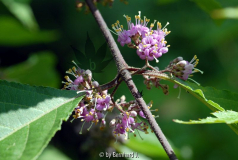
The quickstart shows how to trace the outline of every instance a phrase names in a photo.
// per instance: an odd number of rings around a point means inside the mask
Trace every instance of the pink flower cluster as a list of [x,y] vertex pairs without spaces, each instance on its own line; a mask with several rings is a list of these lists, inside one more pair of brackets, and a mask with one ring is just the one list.
[[141,20],[141,13],[139,10],[139,15],[136,15],[135,18],[136,21],[135,24],[131,22],[131,17],[127,16],[123,16],[127,19],[128,30],[123,29],[123,25],[120,25],[119,21],[112,25],[112,27],[117,33],[118,37],[118,41],[123,47],[126,43],[129,47],[134,48],[136,48],[138,56],[142,59],[146,59],[150,61],[154,60],[154,59],[158,62],[157,58],[161,57],[164,54],[168,52],[168,49],[169,45],[166,45],[168,41],[165,41],[165,37],[171,32],[166,30],[166,26],[170,23],[167,23],[162,29],[161,23],[157,21],[157,29],[153,30],[154,24],[155,26],[156,21],[150,24],[150,27],[147,27],[147,23],[148,24],[150,20],[145,17]]
[[67,81],[62,83],[66,84],[64,86],[65,89],[73,90],[77,90],[79,94],[79,92],[86,92],[86,94],[84,98],[83,98],[75,109],[74,112],[75,112],[74,119],[80,118],[83,121],[88,122],[92,122],[96,124],[101,121],[101,126],[105,126],[105,116],[103,112],[108,110],[110,106],[111,99],[110,95],[107,94],[107,90],[105,90],[101,92],[97,92],[94,88],[98,87],[99,83],[96,81],[92,81],[92,73],[90,70],[86,70],[86,71],[82,69],[77,66],[77,67],[78,68],[74,67],[73,68],[68,70],[66,73],[70,74],[76,79],[72,80],[68,77],[70,76],[64,76]]
[[137,114],[135,111],[130,111],[132,112],[126,112],[123,114],[121,114],[114,119],[110,122],[110,127],[113,128],[113,132],[115,136],[125,135],[125,139],[127,139],[128,135],[127,133],[130,132],[134,133],[135,128],[136,129],[140,131],[144,132],[148,134],[147,129],[148,129],[148,125],[146,123],[140,122],[136,122],[136,118]]
[[[104,129],[106,126],[105,114],[109,111],[111,112],[115,104],[111,100],[111,96],[107,92],[107,90],[101,91],[98,90],[99,84],[97,81],[92,81],[92,72],[89,70],[84,70],[80,68],[75,64],[78,68],[74,67],[65,72],[69,74],[75,79],[68,78],[70,77],[65,75],[66,82],[62,82],[65,84],[63,89],[76,90],[77,93],[84,92],[86,93],[84,97],[77,106],[74,110],[74,116],[73,114],[74,119],[80,119],[85,122],[91,123],[90,129],[93,124],[98,125],[96,124],[100,123],[100,129]],[[117,100],[116,104],[121,105],[122,109],[121,113],[116,118],[111,121],[110,126],[113,127],[113,132],[115,136],[122,135],[127,135],[128,132],[134,132],[134,130],[138,130],[147,133],[148,125],[143,122],[137,122],[136,117],[138,115],[144,118],[146,118],[138,105],[137,105],[135,101],[127,102],[125,100],[125,96],[122,96],[121,100]],[[82,133],[82,126],[80,133]],[[149,105],[152,107],[152,104]]]

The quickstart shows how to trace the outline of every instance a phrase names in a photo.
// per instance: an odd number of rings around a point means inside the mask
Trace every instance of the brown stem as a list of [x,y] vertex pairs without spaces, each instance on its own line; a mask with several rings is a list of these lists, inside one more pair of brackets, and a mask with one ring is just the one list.
[[163,133],[148,108],[145,102],[141,96],[132,79],[130,72],[126,69],[123,69],[128,67],[127,63],[124,60],[118,48],[116,43],[113,38],[103,18],[100,13],[96,8],[91,0],[85,0],[91,11],[101,30],[109,46],[117,67],[118,73],[119,75],[119,71],[122,78],[126,83],[132,94],[136,100],[141,109],[145,115],[151,127],[170,159],[173,160],[177,159],[177,158],[174,152]]

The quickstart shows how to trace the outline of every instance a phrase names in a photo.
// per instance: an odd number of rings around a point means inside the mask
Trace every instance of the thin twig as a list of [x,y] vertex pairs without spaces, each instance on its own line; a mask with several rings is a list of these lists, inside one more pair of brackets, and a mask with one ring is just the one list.
[[152,129],[166,152],[168,156],[171,160],[176,160],[177,158],[173,150],[167,140],[162,131],[158,125],[140,94],[133,81],[130,73],[127,69],[123,70],[122,69],[128,67],[127,63],[126,63],[121,54],[119,49],[118,49],[117,45],[112,36],[104,20],[99,11],[100,10],[97,10],[95,6],[91,0],[85,0],[91,11],[101,30],[109,46],[114,59],[115,60],[118,72],[121,71],[120,75],[121,75],[122,78],[126,83],[132,94],[136,100],[141,109],[145,115]]

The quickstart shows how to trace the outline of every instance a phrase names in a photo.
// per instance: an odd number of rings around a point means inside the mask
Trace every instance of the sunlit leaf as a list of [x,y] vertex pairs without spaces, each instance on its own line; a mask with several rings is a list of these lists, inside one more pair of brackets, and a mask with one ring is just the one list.
[[234,19],[238,19],[238,7],[236,8],[230,8],[232,7],[228,8],[214,10],[211,14],[212,18],[217,19],[227,19],[225,18]]
[[38,29],[38,25],[36,21],[30,5],[29,2],[29,0],[2,0],[2,1],[6,6],[12,14],[20,20],[24,26],[31,30],[36,30]]
[[238,112],[228,110],[226,111],[220,111],[212,113],[215,117],[207,117],[206,119],[192,120],[188,121],[190,122],[178,120],[174,120],[174,122],[185,124],[202,124],[219,123],[228,123],[226,124],[238,123]]
[[1,159],[13,160],[20,159],[36,159],[47,145],[50,140],[54,135],[57,130],[59,130],[63,120],[67,120],[72,111],[77,105],[83,96],[77,97],[79,98],[74,98],[77,94],[73,91],[60,90],[52,88],[42,87],[34,87],[17,83],[9,82],[0,80],[0,85],[0,146],[0,151]]

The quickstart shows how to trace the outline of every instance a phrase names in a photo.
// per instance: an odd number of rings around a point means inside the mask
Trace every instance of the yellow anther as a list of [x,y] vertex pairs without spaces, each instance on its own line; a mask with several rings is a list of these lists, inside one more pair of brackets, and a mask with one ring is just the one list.
[[112,24],[112,28],[116,27],[114,26],[116,25]]
[[117,20],[116,23],[119,24],[119,20]]
[[147,22],[151,21],[149,20],[151,19],[146,19]]
[[172,32],[170,31],[167,31],[165,32],[167,36],[169,34]]
[[158,109],[155,109],[155,111],[158,111]]
[[95,97],[98,98],[103,98],[98,94],[97,93]]
[[195,69],[194,68],[194,72],[199,72],[199,70]]
[[69,69],[68,72],[71,73],[72,71],[72,69]]
[[72,67],[73,71],[76,72],[76,67]]
[[143,45],[144,48],[148,46],[147,45]]
[[123,25],[119,26],[123,29]]
[[157,22],[157,25],[160,30],[162,27],[161,23],[159,22]]
[[167,44],[167,41],[164,41],[165,44]]
[[156,53],[156,50],[153,50],[154,53]]
[[151,22],[150,28],[153,28],[154,26],[153,22],[152,24]]
[[157,47],[157,44],[153,45]]
[[119,28],[114,31],[119,32],[121,31],[121,28]]
[[141,24],[142,23],[145,21],[141,20]]
[[70,80],[68,76],[63,77],[69,82]]
[[126,128],[126,132],[130,131],[129,130],[129,128]]
[[170,45],[168,45],[165,47],[170,47]]

